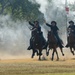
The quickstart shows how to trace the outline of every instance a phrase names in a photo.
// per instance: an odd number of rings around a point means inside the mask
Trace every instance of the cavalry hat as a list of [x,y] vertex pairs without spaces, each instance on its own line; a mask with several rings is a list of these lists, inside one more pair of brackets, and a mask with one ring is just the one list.
[[75,24],[74,23],[73,21],[69,21],[69,25],[71,23]]
[[33,22],[36,23],[36,21],[38,25],[39,23],[37,20]]
[[51,21],[51,25],[53,23],[57,24],[56,21]]

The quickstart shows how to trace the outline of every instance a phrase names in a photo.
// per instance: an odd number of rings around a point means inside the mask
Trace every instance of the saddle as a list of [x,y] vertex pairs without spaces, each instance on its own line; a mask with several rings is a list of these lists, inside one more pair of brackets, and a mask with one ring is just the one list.
[[[53,34],[55,38],[57,43],[58,41],[57,37],[52,33],[54,32],[52,31],[48,31],[48,36],[50,36],[50,34]],[[50,42],[51,41],[48,37],[48,41]]]

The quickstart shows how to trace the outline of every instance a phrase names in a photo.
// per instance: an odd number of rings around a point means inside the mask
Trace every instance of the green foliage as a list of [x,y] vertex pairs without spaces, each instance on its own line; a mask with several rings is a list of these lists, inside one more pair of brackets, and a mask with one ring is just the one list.
[[39,18],[41,14],[43,19],[43,15],[38,9],[40,6],[37,4],[33,4],[27,0],[0,0],[0,10],[1,10],[0,14],[10,14],[14,19],[18,19],[23,20],[21,19],[30,20],[34,20],[39,19]]

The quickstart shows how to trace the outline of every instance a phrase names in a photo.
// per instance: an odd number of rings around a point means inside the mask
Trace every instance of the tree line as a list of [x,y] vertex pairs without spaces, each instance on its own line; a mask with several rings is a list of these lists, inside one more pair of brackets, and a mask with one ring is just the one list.
[[28,21],[29,20],[40,19],[40,17],[43,18],[43,14],[37,9],[41,6],[38,4],[34,4],[30,2],[27,0],[0,0],[0,15],[5,15],[10,14],[12,18],[16,19],[20,19],[20,20],[24,19]]

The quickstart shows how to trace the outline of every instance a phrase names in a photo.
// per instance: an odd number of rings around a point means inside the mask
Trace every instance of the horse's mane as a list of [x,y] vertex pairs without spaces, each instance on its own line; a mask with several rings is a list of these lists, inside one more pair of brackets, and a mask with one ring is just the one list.
[[55,36],[52,31],[49,31],[48,34],[48,36],[51,40],[52,41],[56,40]]
[[75,43],[75,34],[74,34],[72,29],[70,29],[68,35],[68,41],[71,46],[73,43]]

